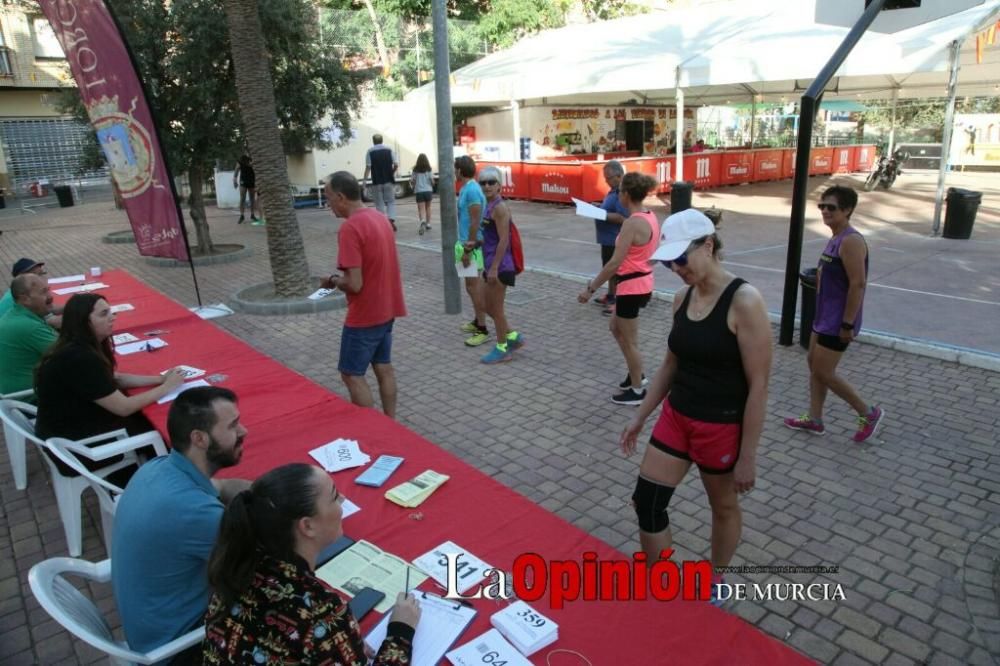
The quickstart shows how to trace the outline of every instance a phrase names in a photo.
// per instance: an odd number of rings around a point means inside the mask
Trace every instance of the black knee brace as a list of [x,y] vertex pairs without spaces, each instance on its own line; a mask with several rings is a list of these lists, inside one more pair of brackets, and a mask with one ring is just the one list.
[[637,516],[640,529],[644,532],[653,533],[663,532],[669,525],[669,517],[666,509],[676,488],[657,483],[649,480],[640,475],[637,480],[637,484],[632,499]]

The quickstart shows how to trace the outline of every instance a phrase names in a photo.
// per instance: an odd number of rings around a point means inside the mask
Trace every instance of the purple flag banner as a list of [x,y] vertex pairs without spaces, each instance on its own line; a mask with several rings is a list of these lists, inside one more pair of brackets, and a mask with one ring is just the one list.
[[179,208],[174,193],[171,179],[140,79],[118,27],[103,0],[38,0],[63,49],[114,179],[122,196],[140,254],[146,256],[170,257],[185,261],[190,258]]

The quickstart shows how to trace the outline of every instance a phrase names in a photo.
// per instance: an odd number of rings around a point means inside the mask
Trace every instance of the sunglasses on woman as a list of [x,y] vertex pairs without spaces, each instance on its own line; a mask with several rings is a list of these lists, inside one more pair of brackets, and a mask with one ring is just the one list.
[[835,204],[829,203],[818,203],[817,208],[821,211],[828,211],[833,212],[839,210],[839,206]]
[[498,181],[494,179],[490,179],[492,180],[484,180],[480,181],[480,185],[483,186],[496,186],[498,183]]
[[694,241],[690,244],[687,250],[679,256],[672,260],[661,260],[661,263],[668,269],[672,270],[674,266],[683,268],[687,266],[688,262],[688,255],[691,251],[704,244],[707,238],[702,238]]

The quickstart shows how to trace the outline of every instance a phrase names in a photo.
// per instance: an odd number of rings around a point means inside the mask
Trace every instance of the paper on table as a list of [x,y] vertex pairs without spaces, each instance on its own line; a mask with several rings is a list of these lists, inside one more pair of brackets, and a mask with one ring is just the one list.
[[137,341],[141,339],[130,333],[120,333],[122,334],[112,335],[112,341],[114,345],[122,345],[128,343]]
[[111,306],[110,311],[113,313],[117,313],[125,311],[130,311],[135,309],[135,307],[129,303],[120,304]]
[[493,567],[451,541],[447,541],[436,548],[413,560],[413,564],[429,575],[444,588],[448,590],[448,571],[447,567],[448,555],[459,555],[455,560],[457,591],[461,594],[483,581],[485,571]]
[[[469,606],[429,594],[421,592],[415,595],[422,611],[413,640],[413,650],[411,662],[414,666],[436,666],[465,630],[476,614],[475,610]],[[387,634],[387,628],[392,616],[386,615],[364,639],[366,645],[373,653],[378,651]]]
[[191,382],[187,382],[183,384],[174,391],[159,399],[157,404],[164,404],[172,401],[183,392],[191,388],[203,386],[211,386],[207,381],[199,379]]
[[486,654],[495,655],[489,663],[511,666],[531,666],[531,662],[521,655],[516,648],[507,641],[497,629],[490,630],[460,647],[447,653],[447,657],[454,666],[478,666],[484,663]]
[[81,274],[77,275],[74,275],[49,279],[48,282],[50,285],[55,284],[61,284],[73,282],[85,282],[85,275]]
[[575,198],[570,197],[576,206],[576,215],[601,220],[606,220],[607,216],[607,211],[601,208]]
[[150,351],[164,347],[168,345],[165,341],[159,338],[152,338],[146,341],[141,340],[117,346],[114,351],[120,355],[126,355],[142,351]]
[[[203,376],[206,372],[205,370],[185,365],[180,365],[174,369],[180,370],[183,379],[188,380],[197,378]],[[166,374],[170,369],[161,372],[160,375]]]
[[108,285],[99,282],[97,283],[91,283],[53,290],[53,293],[57,295],[64,295],[108,288]]
[[310,300],[319,300],[331,294],[336,290],[333,289],[321,288],[310,294],[307,298]]
[[408,575],[411,590],[426,580],[428,576],[397,556],[386,552],[367,541],[361,540],[316,570],[317,577],[334,587],[354,595],[363,587],[371,587],[384,593],[386,597],[375,606],[375,610],[383,614],[395,605],[398,594],[404,591]]
[[458,277],[479,277],[479,271],[478,266],[475,260],[471,260],[468,267],[464,266],[461,261],[456,262],[456,269]]
[[350,500],[344,497],[342,503],[342,519],[346,518],[355,513],[359,512],[361,508]]

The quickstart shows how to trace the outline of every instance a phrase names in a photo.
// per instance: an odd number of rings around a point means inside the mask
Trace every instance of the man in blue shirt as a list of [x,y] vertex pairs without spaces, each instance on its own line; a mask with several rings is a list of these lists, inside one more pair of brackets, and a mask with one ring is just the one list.
[[[628,211],[620,204],[618,196],[620,182],[625,172],[621,163],[615,160],[611,160],[603,167],[603,174],[609,190],[600,207],[607,211],[607,216],[606,220],[595,219],[596,239],[601,248],[602,267],[610,260],[614,253],[616,239],[624,221],[628,216]],[[604,315],[610,315],[614,306],[617,281],[613,276],[609,281],[606,296],[594,300],[596,304],[604,306]]]
[[[483,254],[481,249],[483,237],[481,226],[482,218],[487,202],[481,187],[475,178],[476,172],[476,162],[469,156],[461,156],[455,159],[456,178],[460,188],[458,199],[458,238],[455,249],[455,259],[466,267],[474,263],[480,273],[484,270]],[[464,341],[467,346],[478,346],[486,342],[489,338],[488,330],[485,325],[485,295],[483,291],[483,280],[478,277],[465,277],[465,285],[474,309],[474,321],[462,325],[461,330],[473,335]]]
[[[238,464],[247,430],[241,425],[234,392],[218,387],[196,387],[181,393],[171,405],[167,425],[172,447],[171,453],[145,463],[132,477],[118,503],[114,521],[112,545],[112,587],[129,647],[145,652],[165,644],[203,623],[210,595],[207,573],[208,560],[215,544],[225,502],[249,486],[249,482],[235,479],[214,481],[210,478],[220,469]],[[187,652],[172,663],[187,663]],[[200,654],[199,644],[190,652]]]

